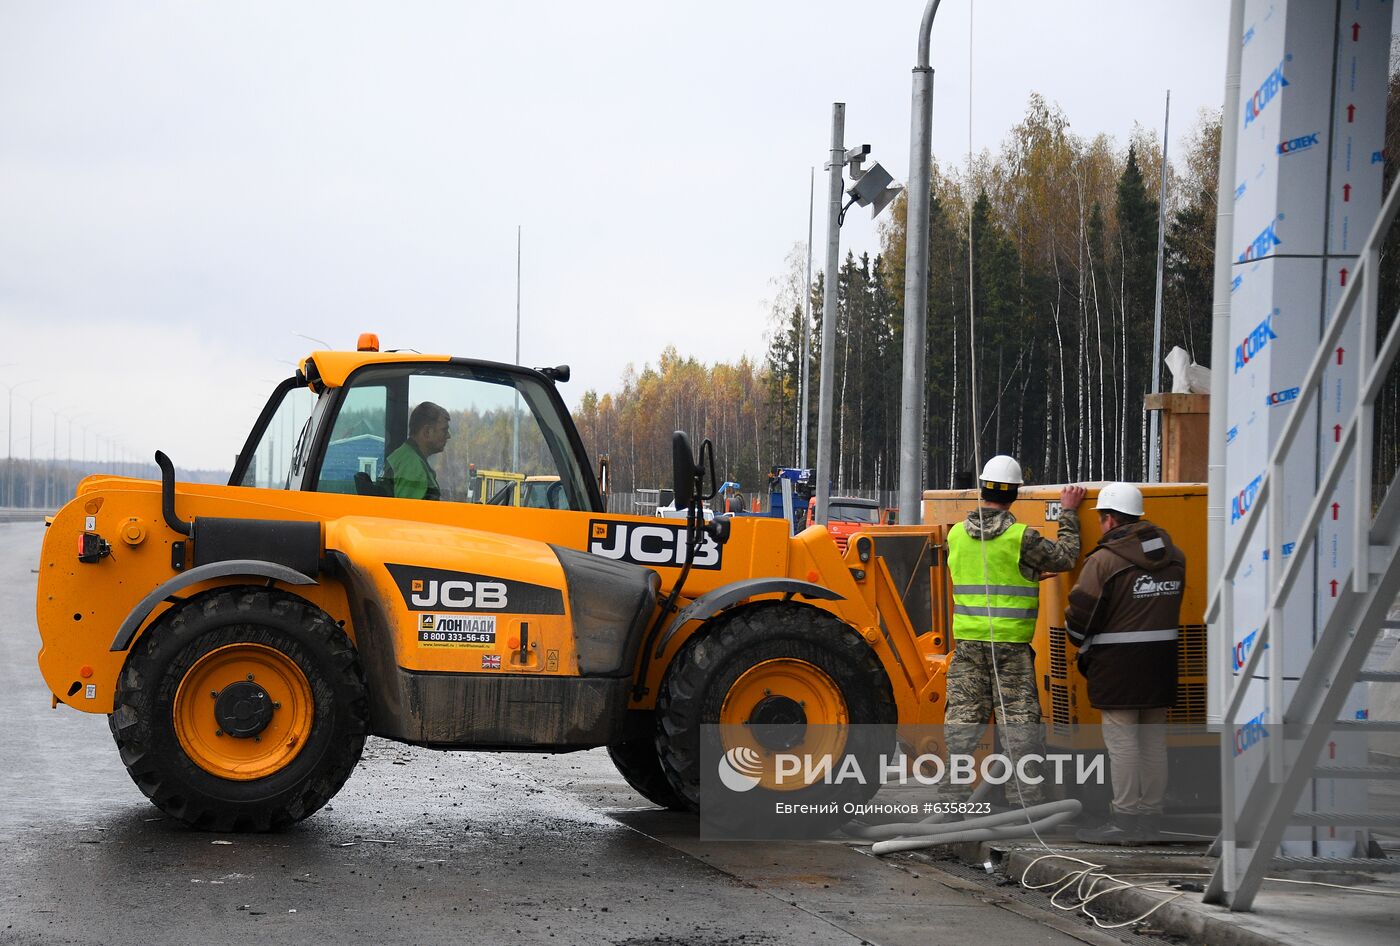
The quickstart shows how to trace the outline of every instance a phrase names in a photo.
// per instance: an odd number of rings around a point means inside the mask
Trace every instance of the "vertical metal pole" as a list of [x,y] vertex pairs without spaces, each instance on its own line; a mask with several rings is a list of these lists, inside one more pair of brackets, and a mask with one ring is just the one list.
[[[1225,549],[1225,443],[1227,423],[1230,341],[1229,320],[1232,279],[1233,201],[1237,147],[1240,128],[1239,109],[1244,0],[1232,0],[1227,38],[1227,61],[1218,176],[1212,323],[1210,412],[1208,425],[1207,578],[1208,595],[1214,593],[1220,581]],[[1212,656],[1213,666],[1207,689],[1207,720],[1220,722],[1223,695],[1233,674],[1225,640],[1231,624],[1228,619],[1213,621],[1208,627],[1207,653]],[[1226,818],[1233,818],[1233,811],[1226,811]]]
[[1360,402],[1355,437],[1354,493],[1352,517],[1353,521],[1353,565],[1352,590],[1360,595],[1366,593],[1371,584],[1370,550],[1372,487],[1374,400],[1366,395],[1373,372],[1379,286],[1379,251],[1373,247],[1366,254],[1358,268],[1364,281],[1360,303],[1357,381]]
[[[517,225],[517,283],[516,316],[515,351],[515,364],[520,365],[521,293],[521,254],[522,226]],[[511,472],[520,472],[519,453],[520,398],[517,390],[515,397],[515,402],[513,414],[512,463]]]
[[34,480],[33,426],[34,420],[34,402],[37,398],[30,401],[29,423],[29,467],[27,483],[26,508],[33,508]]
[[839,273],[839,233],[845,162],[844,133],[845,103],[834,103],[832,110],[832,130],[828,206],[827,248],[823,306],[822,355],[819,386],[818,438],[814,490],[816,521],[825,525],[832,464],[832,410]]
[[1284,604],[1282,576],[1286,568],[1282,553],[1284,534],[1284,502],[1285,490],[1283,461],[1279,461],[1268,467],[1268,493],[1263,497],[1267,505],[1267,531],[1266,548],[1268,557],[1267,578],[1268,600],[1271,605],[1267,613],[1268,635],[1261,634],[1256,646],[1267,646],[1267,708],[1266,721],[1280,737],[1267,746],[1270,780],[1281,783],[1284,777],[1283,752],[1284,739],[1280,726],[1284,720],[1283,678],[1284,674]]
[[44,505],[47,509],[53,505],[50,499],[52,489],[55,493],[53,481],[56,467],[57,441],[57,429],[58,411],[52,410],[53,418],[51,437],[51,461],[45,479],[45,487],[44,491],[45,499]]
[[806,282],[804,286],[803,309],[803,323],[801,341],[801,399],[799,426],[799,455],[797,468],[808,469],[808,438],[811,312],[812,248],[814,205],[814,166],[809,173],[809,222],[807,244]]
[[925,404],[929,220],[933,71],[929,64],[931,28],[940,0],[929,0],[921,21],[917,64],[913,71],[909,179],[907,193],[903,366],[900,425],[899,523],[914,524],[920,522],[924,474],[923,424]]
[[[1166,102],[1160,167],[1159,198],[1159,233],[1157,246],[1151,393],[1155,394],[1160,391],[1162,358],[1161,347],[1163,294],[1163,274],[1166,201],[1168,169],[1167,161],[1170,106],[1170,89],[1166,95]],[[1161,481],[1159,445],[1160,410],[1150,411],[1150,448],[1147,481],[1154,483]]]

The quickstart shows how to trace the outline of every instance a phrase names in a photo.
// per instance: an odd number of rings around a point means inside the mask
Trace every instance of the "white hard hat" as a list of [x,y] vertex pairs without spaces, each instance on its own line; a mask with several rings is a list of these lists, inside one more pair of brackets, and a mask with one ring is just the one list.
[[995,489],[1007,489],[1011,486],[1020,486],[1023,482],[1021,465],[1013,458],[1006,455],[997,455],[990,458],[984,466],[980,478],[983,485]]
[[1095,510],[1112,511],[1141,517],[1144,513],[1142,493],[1138,487],[1127,483],[1114,482],[1103,486],[1099,492]]

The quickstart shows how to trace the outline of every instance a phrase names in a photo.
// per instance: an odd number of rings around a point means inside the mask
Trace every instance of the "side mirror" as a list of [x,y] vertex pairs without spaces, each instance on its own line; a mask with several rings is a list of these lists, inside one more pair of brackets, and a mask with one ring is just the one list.
[[695,485],[701,470],[696,462],[688,433],[676,430],[673,434],[673,477],[674,503],[677,510],[689,507],[695,498]]

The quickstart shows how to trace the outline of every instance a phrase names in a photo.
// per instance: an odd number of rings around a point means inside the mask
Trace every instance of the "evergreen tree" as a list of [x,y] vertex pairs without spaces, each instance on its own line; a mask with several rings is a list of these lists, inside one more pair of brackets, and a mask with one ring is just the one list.
[[1157,203],[1147,192],[1137,160],[1135,147],[1130,147],[1126,164],[1118,183],[1116,213],[1119,227],[1121,254],[1121,325],[1124,366],[1122,435],[1124,449],[1121,454],[1122,476],[1136,481],[1144,478],[1146,453],[1143,435],[1145,420],[1143,400],[1151,383],[1151,341],[1153,332],[1157,229]]

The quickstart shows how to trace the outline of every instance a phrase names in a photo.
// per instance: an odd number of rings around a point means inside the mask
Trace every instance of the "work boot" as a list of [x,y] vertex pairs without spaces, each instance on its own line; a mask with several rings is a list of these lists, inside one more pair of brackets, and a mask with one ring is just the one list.
[[1139,842],[1139,816],[1113,812],[1109,820],[1097,828],[1089,829],[1081,829],[1074,834],[1077,840],[1087,843],[1105,845],[1136,846]]
[[1161,814],[1156,812],[1151,814],[1140,814],[1138,818],[1137,841],[1141,844],[1159,844],[1164,840],[1161,834]]

